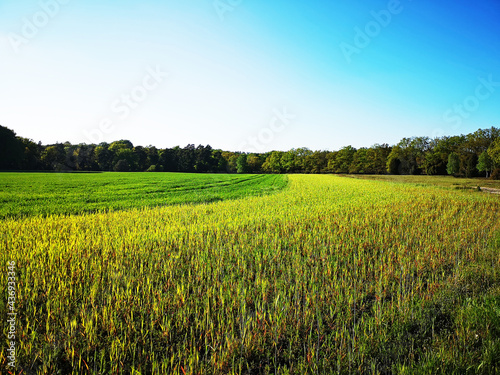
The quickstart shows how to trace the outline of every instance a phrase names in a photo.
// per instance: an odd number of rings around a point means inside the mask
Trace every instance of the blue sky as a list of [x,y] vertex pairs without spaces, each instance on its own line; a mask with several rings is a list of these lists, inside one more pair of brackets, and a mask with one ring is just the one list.
[[347,145],[361,147],[379,143],[395,144],[403,137],[454,135],[500,125],[500,4],[497,0],[455,1],[410,0],[370,1],[339,0],[335,1],[193,0],[188,1],[0,0],[0,124],[15,130],[17,134],[48,144],[56,142],[91,143],[128,139],[137,145],[164,147],[194,143],[230,150],[256,151],[283,150],[300,147],[334,150]]

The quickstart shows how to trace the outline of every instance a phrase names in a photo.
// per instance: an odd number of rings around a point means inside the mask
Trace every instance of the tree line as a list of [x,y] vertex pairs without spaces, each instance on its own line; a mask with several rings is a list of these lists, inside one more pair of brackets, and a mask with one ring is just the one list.
[[397,145],[379,144],[366,148],[344,147],[337,151],[313,151],[307,148],[299,148],[286,151],[275,151],[263,153],[249,153],[225,151],[208,146],[190,144],[183,148],[179,147],[159,149],[154,146],[134,146],[129,140],[122,140],[110,143],[90,144],[83,143],[75,145],[68,142],[45,145],[26,138],[17,136],[13,130],[0,126],[0,170],[63,171],[100,171],[230,173],[327,173],[350,174],[412,174],[443,175],[448,174],[465,177],[491,176],[500,180],[500,129],[493,127],[489,129],[481,129],[466,135],[440,137],[432,139],[428,137],[403,138]]

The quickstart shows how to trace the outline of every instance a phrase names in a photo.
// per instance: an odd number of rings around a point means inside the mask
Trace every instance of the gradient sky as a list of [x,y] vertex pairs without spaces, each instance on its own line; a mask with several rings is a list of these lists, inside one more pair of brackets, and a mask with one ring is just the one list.
[[48,144],[57,142],[90,143],[128,139],[136,145],[164,147],[194,143],[230,150],[258,151],[283,150],[300,147],[334,150],[347,145],[359,147],[382,143],[394,144],[404,137],[454,135],[500,125],[500,4],[499,0],[455,1],[410,0],[395,1],[315,0],[308,1],[262,0],[114,1],[80,0],[0,0],[0,124],[14,130],[18,135]]

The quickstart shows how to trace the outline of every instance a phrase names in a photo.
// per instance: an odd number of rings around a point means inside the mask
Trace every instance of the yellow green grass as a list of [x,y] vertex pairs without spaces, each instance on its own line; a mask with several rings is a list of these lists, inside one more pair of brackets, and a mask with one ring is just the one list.
[[[0,221],[1,255],[0,289],[5,296],[7,261],[17,262],[18,372],[33,373],[235,374],[398,373],[492,373],[500,371],[500,315],[499,242],[493,234],[500,229],[500,201],[497,196],[437,188],[328,176],[292,175],[287,188],[273,195],[195,205],[170,206],[74,216],[52,215]],[[0,367],[6,366],[4,338],[0,358]],[[2,299],[0,316],[6,316],[6,307]]]
[[451,176],[437,176],[415,175],[349,175],[349,177],[363,179],[377,180],[398,183],[409,183],[426,186],[430,185],[456,189],[477,189],[478,186],[494,189],[500,189],[500,180],[492,180],[488,178],[458,178]]

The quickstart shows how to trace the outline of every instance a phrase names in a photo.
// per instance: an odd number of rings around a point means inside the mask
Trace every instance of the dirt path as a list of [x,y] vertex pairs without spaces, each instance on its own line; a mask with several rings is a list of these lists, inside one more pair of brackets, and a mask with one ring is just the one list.
[[493,194],[500,194],[500,189],[491,188],[485,187],[480,187],[481,191],[482,191]]

